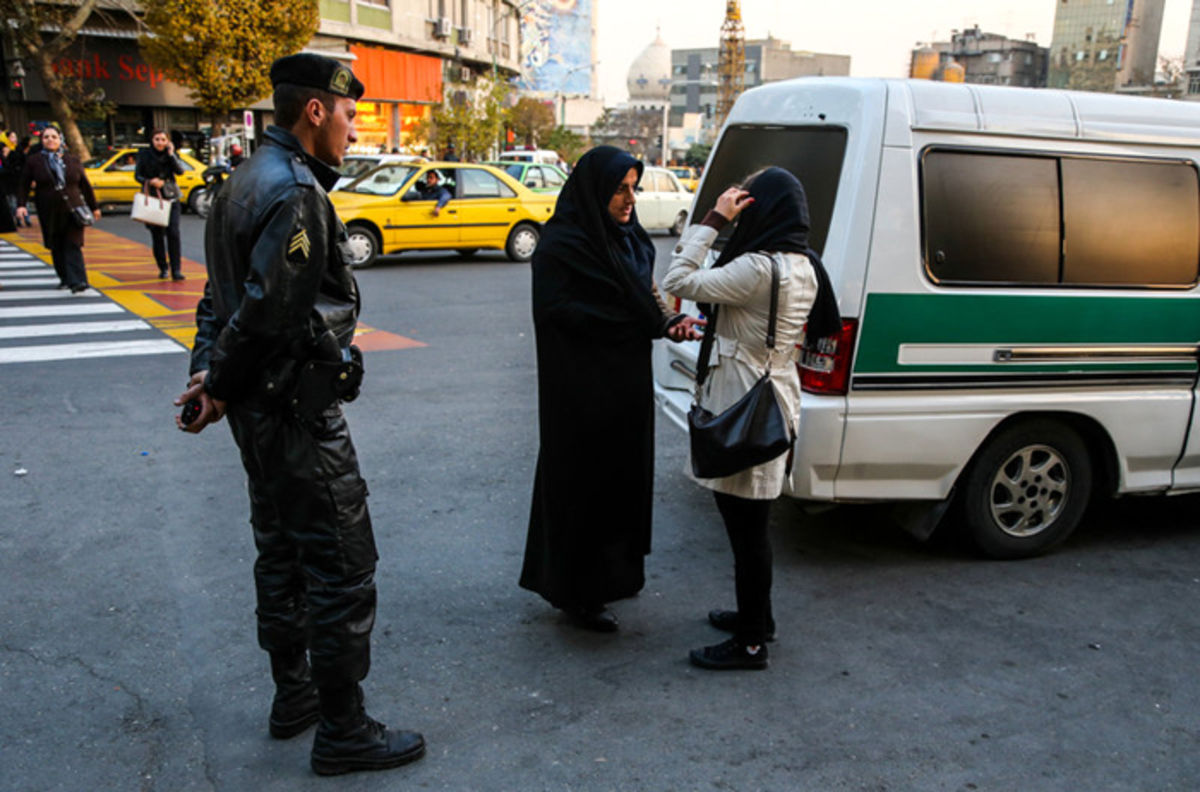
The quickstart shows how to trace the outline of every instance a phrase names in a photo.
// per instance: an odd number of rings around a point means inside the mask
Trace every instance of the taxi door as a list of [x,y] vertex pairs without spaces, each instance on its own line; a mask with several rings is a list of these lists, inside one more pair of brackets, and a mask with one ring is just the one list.
[[461,230],[459,239],[462,247],[504,247],[508,228],[516,221],[518,212],[515,192],[494,175],[481,168],[464,168],[459,170],[459,196],[446,208],[455,207]]
[[[388,214],[387,222],[383,229],[385,250],[401,249],[452,248],[459,242],[459,231],[457,215],[455,208],[456,200],[452,199],[436,217],[433,213],[437,201],[424,198],[415,190],[415,184],[425,179],[430,169],[423,169],[398,194],[394,205]],[[434,169],[441,175],[441,184],[454,195],[455,169],[440,169]]]
[[91,183],[98,204],[127,204],[132,202],[134,196],[141,188],[134,178],[137,152],[131,150],[120,153],[98,171],[92,171],[87,174]]

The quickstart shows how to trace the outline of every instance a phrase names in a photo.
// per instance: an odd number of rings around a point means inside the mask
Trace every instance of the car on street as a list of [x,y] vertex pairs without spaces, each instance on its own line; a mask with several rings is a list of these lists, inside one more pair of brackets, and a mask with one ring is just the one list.
[[538,149],[511,149],[499,153],[499,160],[507,162],[526,162],[559,165],[564,161],[557,151]]
[[[94,189],[97,201],[104,212],[118,206],[130,206],[134,195],[142,189],[134,177],[137,156],[141,148],[128,147],[117,150],[107,155],[93,158],[84,163],[88,178]],[[185,166],[185,173],[175,176],[184,206],[195,212],[197,207],[204,198],[205,190],[205,181],[202,174],[207,166],[187,152],[177,151]]]
[[568,177],[561,169],[554,165],[523,162],[500,161],[482,163],[494,167],[507,173],[520,183],[524,185],[534,192],[550,192],[557,193],[562,189]]
[[639,222],[646,230],[665,230],[674,235],[679,235],[685,227],[694,195],[685,188],[671,171],[665,168],[646,166],[638,186],[636,210]]
[[[507,174],[489,166],[454,162],[390,162],[373,169],[329,196],[347,229],[350,264],[357,269],[371,266],[379,256],[414,250],[455,250],[468,257],[481,249],[502,249],[512,261],[525,262],[532,257],[544,224],[554,211],[556,195],[533,192]],[[434,170],[453,198],[435,215],[435,201],[420,194],[415,186]]]
[[689,166],[672,166],[668,168],[679,180],[684,187],[691,192],[695,192],[699,181],[695,169]]
[[405,154],[350,154],[345,156],[341,165],[336,169],[340,177],[333,190],[341,189],[359,177],[383,164],[399,162],[401,163],[424,162],[428,159],[417,155]]

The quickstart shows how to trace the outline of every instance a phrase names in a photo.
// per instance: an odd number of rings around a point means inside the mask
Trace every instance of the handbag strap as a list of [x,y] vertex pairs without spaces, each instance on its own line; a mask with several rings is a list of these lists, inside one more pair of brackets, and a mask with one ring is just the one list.
[[[719,305],[713,304],[709,315],[701,345],[697,367],[696,384],[697,392],[706,380],[709,372],[709,361],[716,334],[716,327]],[[775,337],[778,313],[778,301],[780,285],[780,279],[777,259],[773,253],[770,257],[771,263],[771,293],[768,326],[765,341],[765,346],[772,351],[775,346]],[[770,367],[768,362],[768,372]]]

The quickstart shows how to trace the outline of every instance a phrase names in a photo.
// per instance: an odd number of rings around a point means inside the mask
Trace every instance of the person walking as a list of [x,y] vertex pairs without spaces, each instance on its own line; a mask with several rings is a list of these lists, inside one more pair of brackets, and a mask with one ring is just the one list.
[[[15,133],[9,132],[9,140],[12,145],[12,149],[5,159],[5,168],[12,178],[11,189],[8,197],[10,210],[15,215],[19,203],[17,195],[20,185],[21,176],[28,158],[31,141],[30,136],[23,136],[18,140]],[[22,220],[18,219],[16,224],[30,227],[32,222],[27,214]]]
[[388,729],[365,713],[361,684],[370,669],[370,637],[376,613],[376,546],[355,448],[339,403],[356,397],[362,371],[360,352],[351,345],[360,308],[359,288],[342,253],[346,232],[325,192],[334,185],[347,147],[355,141],[355,101],[365,89],[349,68],[330,58],[304,53],[277,59],[270,71],[276,124],[267,128],[262,145],[232,176],[215,198],[204,234],[208,279],[196,310],[197,330],[188,389],[175,400],[185,408],[175,421],[182,430],[195,433],[227,416],[249,480],[251,518],[258,555],[254,566],[259,644],[268,654],[276,691],[267,725],[273,738],[291,738],[317,723],[311,753],[311,769],[322,775],[391,768],[419,759],[425,752],[425,739],[416,732]]
[[181,212],[180,192],[175,176],[186,172],[186,166],[176,153],[174,145],[165,130],[155,129],[151,136],[151,147],[140,150],[135,167],[134,178],[144,188],[149,188],[149,194],[171,201],[168,226],[164,227],[147,223],[152,239],[152,247],[160,279],[166,278],[169,268],[172,280],[180,281],[185,279],[181,266],[180,218]]
[[102,216],[92,186],[79,159],[65,150],[60,130],[50,125],[41,132],[41,151],[27,157],[18,186],[17,221],[28,221],[27,196],[33,190],[44,246],[50,250],[55,271],[60,281],[58,288],[69,288],[73,294],[89,289],[82,248],[84,243],[84,226],[77,221],[75,207],[87,206],[95,218]]
[[8,233],[15,232],[17,228],[15,217],[17,183],[20,179],[21,171],[12,169],[13,160],[19,160],[15,153],[15,140],[10,140],[10,133],[1,133],[0,138],[0,233]]
[[[697,301],[709,319],[697,375],[700,405],[718,415],[745,395],[767,370],[793,435],[799,420],[801,389],[793,351],[802,338],[811,345],[841,328],[837,304],[819,257],[808,245],[809,211],[803,187],[793,174],[781,168],[770,168],[748,178],[741,186],[726,190],[700,224],[689,227],[681,237],[662,287],[677,297]],[[700,485],[712,490],[733,551],[737,611],[715,609],[707,615],[712,626],[734,634],[728,641],[691,651],[689,661],[702,668],[718,670],[767,668],[767,644],[776,630],[771,607],[772,554],[768,531],[769,504],[781,494],[791,453],[720,479],[696,479]],[[737,225],[711,270],[701,266],[723,226],[737,218]],[[771,311],[773,270],[778,273],[777,321],[773,350],[766,346]],[[710,365],[712,346],[717,361]]]
[[644,556],[650,552],[654,445],[654,405],[651,366],[652,339],[666,336],[676,341],[699,337],[699,320],[669,311],[659,298],[652,280],[654,246],[635,216],[636,188],[644,167],[637,159],[614,147],[600,146],[583,155],[565,185],[532,259],[532,297],[538,372],[539,448],[524,561],[519,584],[566,612],[580,627],[603,632],[614,632],[620,625],[606,603],[635,595],[644,586]]

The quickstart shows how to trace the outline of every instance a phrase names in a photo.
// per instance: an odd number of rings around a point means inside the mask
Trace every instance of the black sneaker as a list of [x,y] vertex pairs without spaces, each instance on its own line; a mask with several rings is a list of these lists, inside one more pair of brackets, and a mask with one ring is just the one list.
[[426,752],[425,740],[419,733],[401,730],[391,730],[363,713],[355,725],[343,731],[336,731],[322,719],[315,734],[310,766],[317,775],[336,775],[359,771],[374,771],[398,767],[421,758]]
[[[731,633],[736,633],[738,629],[738,611],[715,609],[708,612],[708,620],[711,625],[720,630]],[[775,626],[773,622],[767,624],[767,633],[765,637],[767,642],[775,642]]]
[[768,653],[766,645],[746,646],[732,638],[722,643],[690,651],[690,662],[699,667],[711,670],[762,670],[768,668]]

